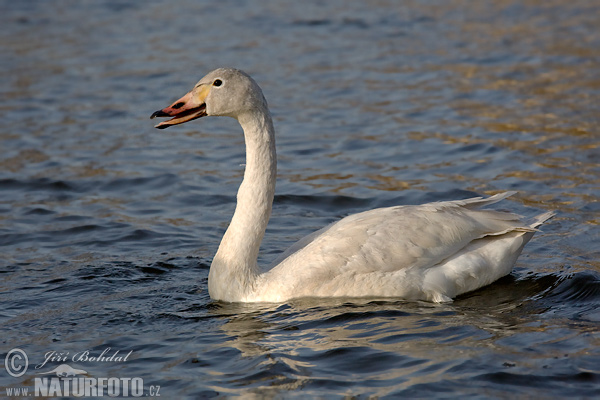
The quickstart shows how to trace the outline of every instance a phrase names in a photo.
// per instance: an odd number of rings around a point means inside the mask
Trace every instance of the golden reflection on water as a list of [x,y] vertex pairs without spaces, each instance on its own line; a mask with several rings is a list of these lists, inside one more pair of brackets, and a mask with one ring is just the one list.
[[[369,134],[369,127],[366,123],[360,139],[377,142],[396,135],[398,143],[406,138],[419,143],[434,139],[450,145],[488,144],[497,148],[511,151],[511,158],[497,174],[483,179],[461,171],[458,160],[448,160],[443,163],[417,163],[407,167],[425,170],[445,166],[447,170],[454,169],[454,173],[443,173],[439,175],[461,182],[468,182],[471,189],[495,192],[488,182],[510,178],[542,183],[552,189],[544,195],[533,193],[524,195],[528,200],[544,203],[547,208],[559,208],[573,204],[575,208],[594,200],[590,193],[600,188],[600,114],[597,107],[590,107],[590,102],[598,99],[597,91],[600,86],[600,73],[597,65],[589,61],[581,63],[573,62],[571,56],[592,58],[600,55],[598,48],[582,48],[600,40],[600,34],[588,36],[580,43],[567,43],[565,38],[555,38],[557,42],[529,48],[530,53],[518,54],[524,50],[517,47],[515,52],[525,59],[521,62],[498,62],[490,64],[463,63],[429,66],[423,73],[438,72],[436,80],[427,80],[414,85],[404,84],[402,90],[419,90],[422,102],[413,112],[425,112],[443,102],[448,109],[447,117],[436,122],[449,131],[420,131],[417,123],[406,133],[388,132],[380,136]],[[522,39],[545,43],[537,27],[526,20],[510,27],[494,25],[463,25],[463,32],[479,32],[473,38],[478,55],[497,46],[499,42]],[[293,181],[310,182],[316,187],[328,187],[335,192],[356,186],[351,182],[362,175],[341,173],[313,174],[285,176]],[[420,187],[417,179],[403,179],[401,168],[388,168],[384,174],[368,173],[363,176],[378,183],[367,186],[372,189],[391,191]],[[368,114],[378,114],[380,119],[391,119],[401,125],[412,123],[397,110],[399,103],[390,99],[361,105],[361,99],[352,99],[349,104]],[[435,92],[437,87],[447,87],[462,95],[449,98],[435,94],[426,98],[423,93]],[[377,160],[360,158],[345,154],[355,164],[377,167]],[[367,86],[374,90],[382,90],[389,83],[370,79]],[[539,54],[556,59],[551,63],[540,64],[535,56]],[[490,157],[470,158],[471,163],[487,164]],[[408,73],[409,67],[389,69],[391,74]],[[325,156],[336,157],[340,154],[332,150]],[[564,21],[560,24],[570,26],[576,23]],[[480,34],[482,30],[488,32],[488,36]]]

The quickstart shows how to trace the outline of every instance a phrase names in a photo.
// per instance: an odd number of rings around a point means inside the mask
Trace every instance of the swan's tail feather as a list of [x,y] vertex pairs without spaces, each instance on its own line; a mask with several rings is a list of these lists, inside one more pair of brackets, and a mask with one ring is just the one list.
[[[450,204],[472,210],[478,209],[482,207],[496,203],[509,197],[517,193],[516,191],[509,191],[507,192],[499,193],[487,198],[477,197],[463,200],[447,202],[434,203],[442,206],[450,205]],[[536,216],[527,223],[527,226],[522,227],[522,231],[534,231],[546,221],[555,216],[555,213],[550,211]],[[492,210],[480,210],[487,215],[496,219],[509,221],[510,220],[517,221],[523,219],[520,215],[508,212]]]
[[471,210],[477,209],[482,207],[496,203],[518,192],[514,191],[508,191],[510,192],[499,193],[495,195],[485,198],[481,197],[477,197],[460,200],[446,201],[435,202],[423,205],[423,206],[430,207],[434,210],[444,210],[450,207],[462,207]]
[[509,191],[507,192],[499,193],[489,197],[485,198],[480,197],[463,200],[463,207],[470,209],[474,209],[478,208],[497,203],[517,193],[516,191]]
[[545,222],[555,216],[555,212],[547,212],[542,214],[541,214],[534,217],[531,221],[529,225],[531,228],[535,229],[540,226]]
[[508,227],[504,230],[500,229],[493,235],[501,235],[511,231],[532,232],[536,232],[543,223],[555,215],[553,212],[547,212],[536,216],[528,221],[524,221],[522,216],[513,213],[488,209],[479,209],[482,207],[496,203],[513,195],[518,192],[512,191],[511,191],[496,194],[487,198],[478,197],[457,201],[434,203],[442,208],[449,206],[458,206],[473,211],[477,212],[492,220],[501,221],[512,222],[512,226]]

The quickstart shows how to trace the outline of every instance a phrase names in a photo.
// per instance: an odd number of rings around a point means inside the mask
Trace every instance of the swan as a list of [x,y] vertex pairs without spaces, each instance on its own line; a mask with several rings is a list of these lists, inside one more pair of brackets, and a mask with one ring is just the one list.
[[307,297],[365,297],[448,302],[458,295],[483,287],[510,273],[518,256],[542,223],[553,216],[552,212],[543,213],[525,223],[520,215],[480,208],[503,200],[516,192],[500,193],[487,198],[477,197],[464,200],[436,202],[421,205],[380,208],[348,216],[305,237],[285,251],[269,268],[262,270],[256,265],[259,249],[270,217],[276,182],[276,162],[275,132],[267,103],[258,84],[246,72],[231,68],[219,68],[207,74],[184,96],[169,106],[153,113],[150,117],[171,117],[154,127],[162,129],[206,116],[225,116],[237,119],[245,134],[246,158],[244,176],[237,194],[237,204],[232,218],[210,266],[208,281],[209,296],[214,300],[229,302],[284,302],[291,299]]

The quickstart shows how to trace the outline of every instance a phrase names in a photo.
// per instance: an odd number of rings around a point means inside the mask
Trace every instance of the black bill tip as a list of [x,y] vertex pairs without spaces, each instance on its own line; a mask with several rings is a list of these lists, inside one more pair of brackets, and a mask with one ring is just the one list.
[[159,111],[155,111],[150,117],[150,119],[153,119],[157,117],[169,117],[170,115],[166,113],[162,110],[157,110]]

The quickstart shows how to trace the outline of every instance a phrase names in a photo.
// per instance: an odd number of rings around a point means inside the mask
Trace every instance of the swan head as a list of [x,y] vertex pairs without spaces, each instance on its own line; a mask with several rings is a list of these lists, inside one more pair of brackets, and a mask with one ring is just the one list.
[[219,68],[209,73],[196,84],[191,91],[169,106],[153,113],[151,118],[160,117],[171,117],[171,119],[162,122],[154,127],[161,129],[180,124],[206,116],[228,116],[238,119],[242,114],[266,110],[267,103],[258,84],[247,74],[243,71],[231,68]]

